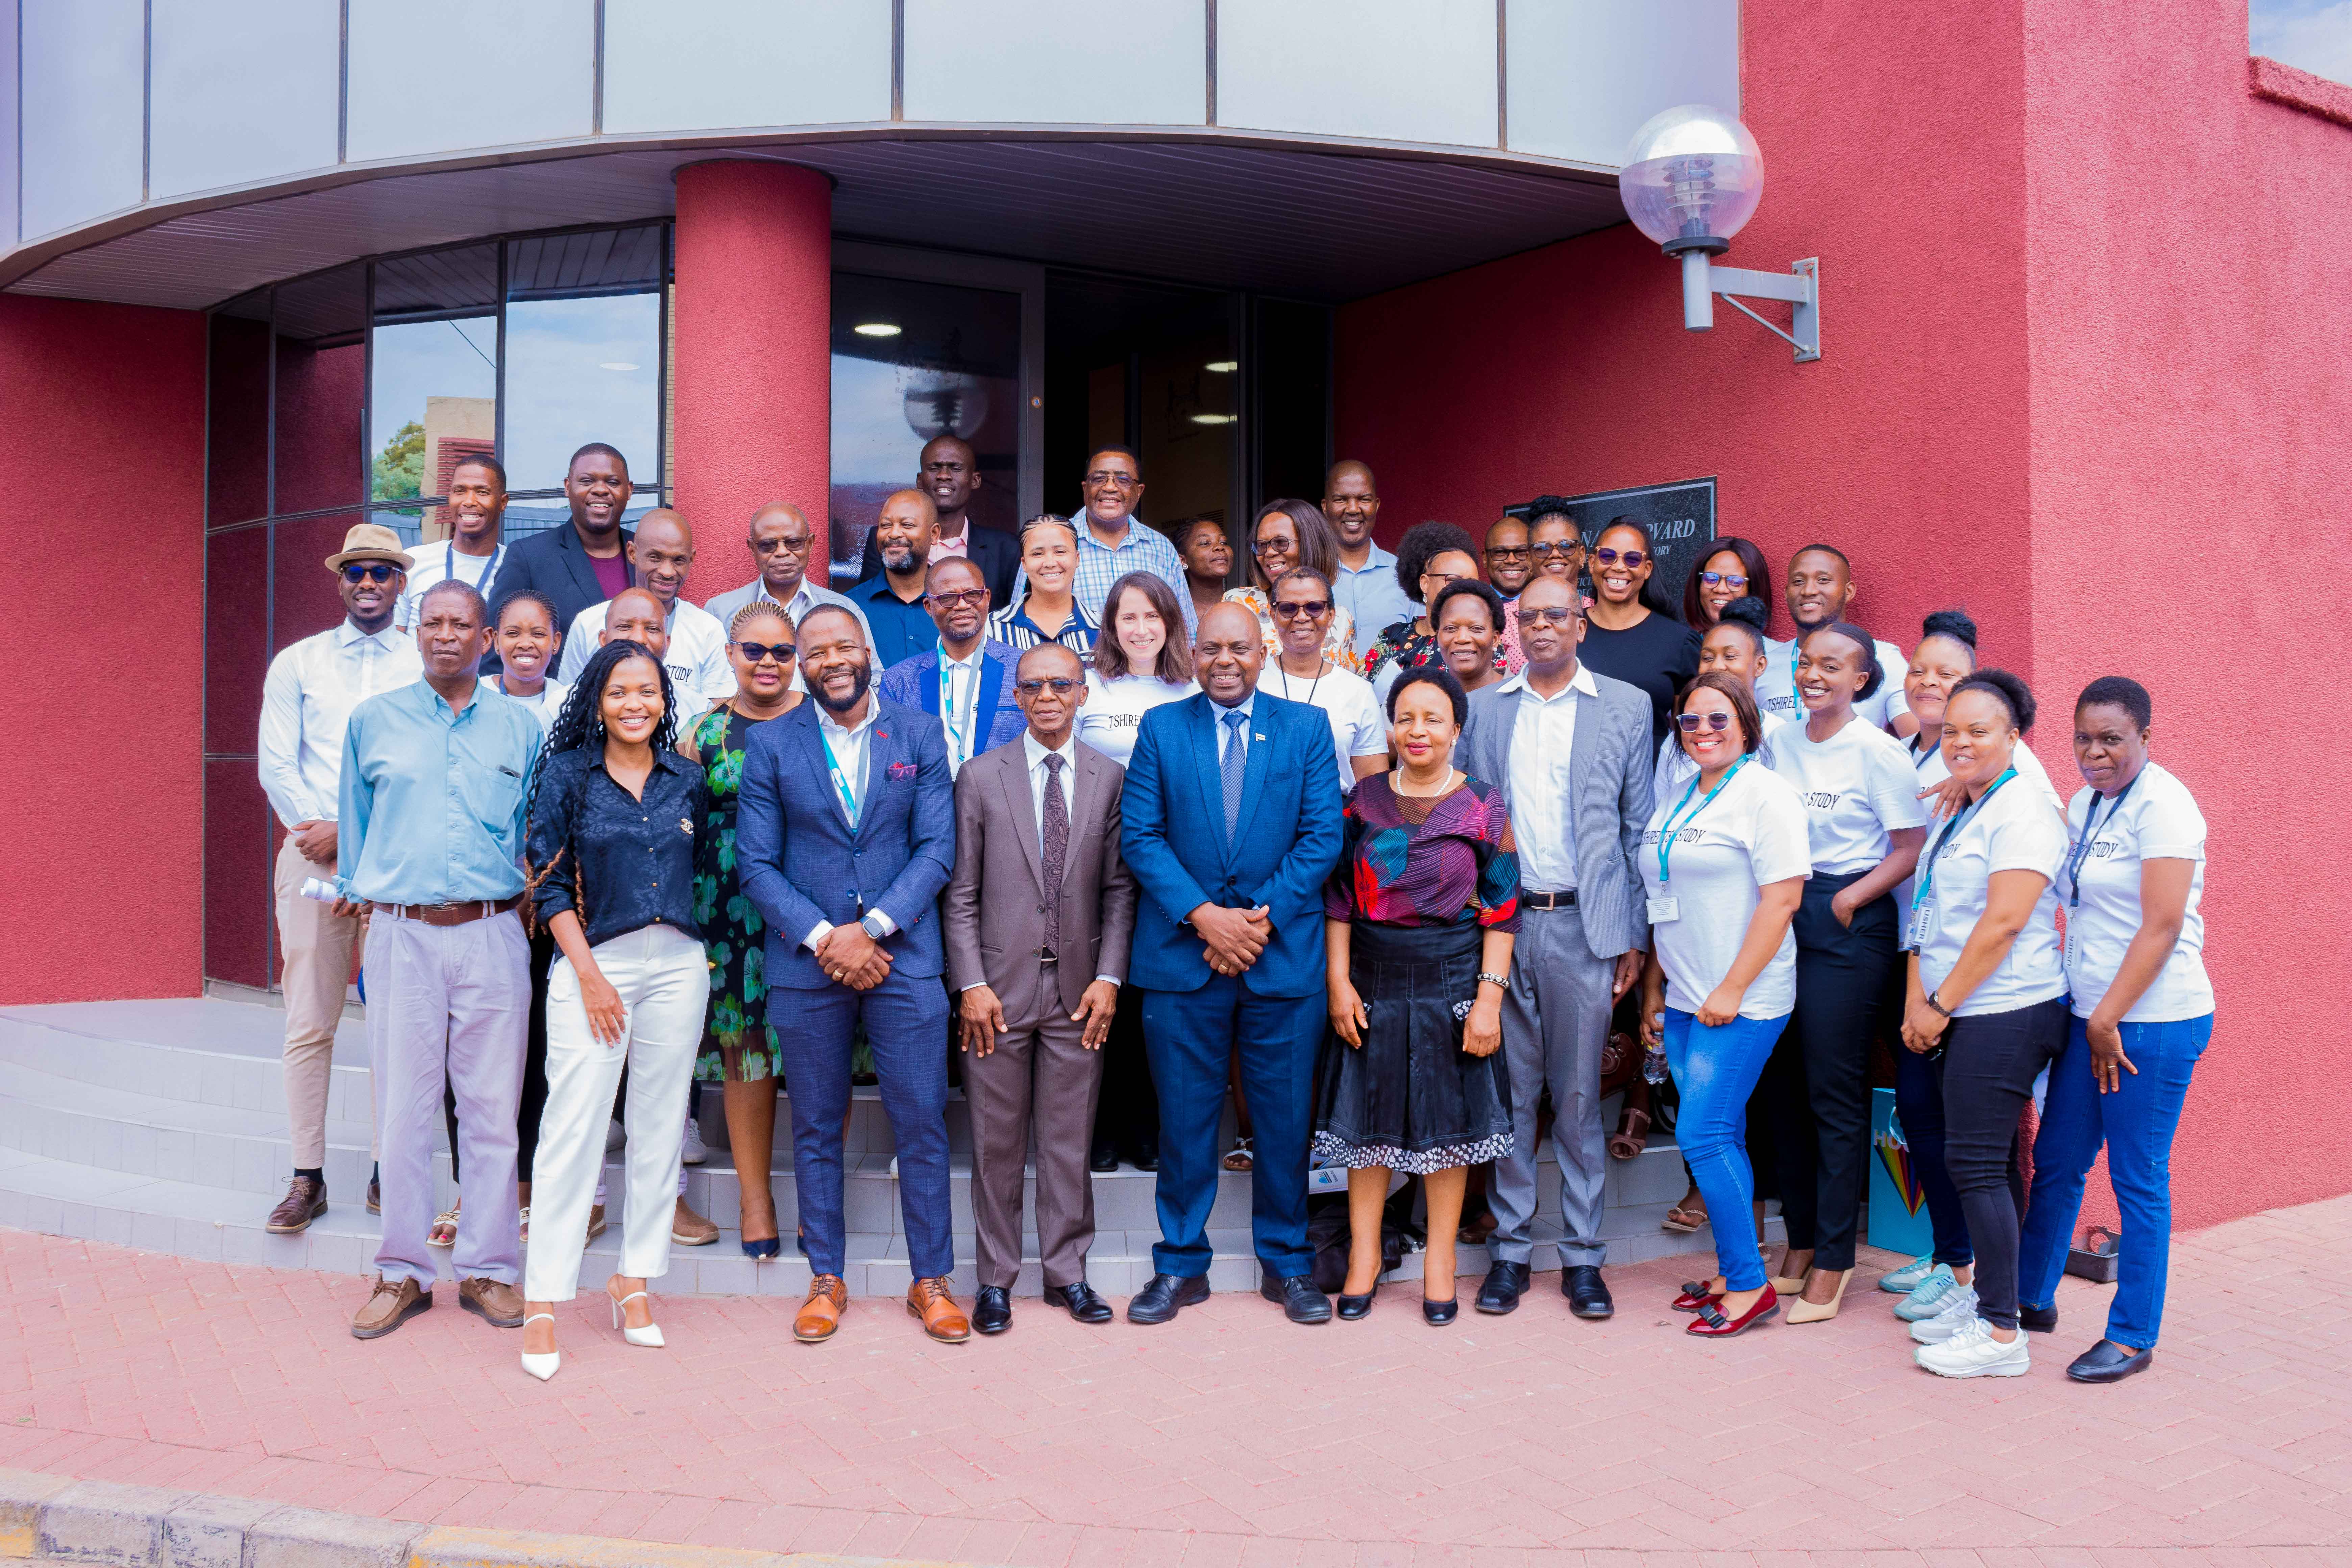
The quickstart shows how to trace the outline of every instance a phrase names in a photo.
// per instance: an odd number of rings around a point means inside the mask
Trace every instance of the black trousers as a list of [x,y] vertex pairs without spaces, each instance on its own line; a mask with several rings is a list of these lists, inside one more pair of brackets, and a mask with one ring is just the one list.
[[1102,1079],[1093,1131],[1093,1142],[1130,1157],[1148,1147],[1157,1149],[1160,1121],[1158,1099],[1150,1074],[1140,1018],[1141,991],[1132,984],[1120,987],[1118,1006],[1103,1049]]
[[[547,1046],[545,1021],[548,976],[557,948],[552,935],[543,931],[530,938],[530,955],[531,998],[527,1031],[525,1063],[518,1114],[518,1181],[527,1183],[532,1180],[533,1159],[548,1093],[546,1068]],[[454,1088],[445,1085],[445,1115],[448,1133],[453,1181],[459,1175],[458,1134]]]
[[1869,1152],[1868,1045],[1888,975],[1896,961],[1897,914],[1892,896],[1882,896],[1856,911],[1850,927],[1840,923],[1831,908],[1833,896],[1864,873],[1809,878],[1792,927],[1797,945],[1796,1003],[1766,1072],[1783,1218],[1790,1247],[1814,1250],[1814,1267],[1838,1271],[1854,1267],[1856,1237]]
[[2012,1011],[1961,1016],[1951,1020],[1933,1065],[1940,1081],[1945,1114],[1945,1163],[1958,1194],[1976,1256],[1975,1283],[1980,1316],[1999,1329],[2018,1326],[2019,1210],[2010,1190],[2011,1149],[2020,1120],[2039,1074],[2060,1055],[2067,1040],[2069,1009],[2063,997]]

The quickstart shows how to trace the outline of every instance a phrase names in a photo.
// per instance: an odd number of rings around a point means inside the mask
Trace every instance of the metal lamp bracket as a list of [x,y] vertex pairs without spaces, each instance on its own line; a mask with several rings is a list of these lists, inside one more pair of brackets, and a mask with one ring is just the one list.
[[[1819,258],[1810,258],[1794,262],[1788,275],[1713,265],[1706,251],[1695,248],[1682,251],[1686,329],[1706,331],[1713,329],[1712,296],[1721,295],[1735,308],[1791,345],[1798,364],[1820,360]],[[1792,305],[1792,318],[1786,331],[1742,302],[1742,298],[1783,300]]]

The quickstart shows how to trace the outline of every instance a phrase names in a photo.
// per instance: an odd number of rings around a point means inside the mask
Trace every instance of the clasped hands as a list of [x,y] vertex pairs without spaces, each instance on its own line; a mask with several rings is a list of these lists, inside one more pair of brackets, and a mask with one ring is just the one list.
[[1189,912],[1187,919],[1204,943],[1204,958],[1218,974],[1237,975],[1252,965],[1271,940],[1270,910],[1265,905],[1247,910],[1229,909],[1204,902]]
[[[983,983],[963,990],[958,1008],[962,1048],[976,1058],[984,1058],[993,1050],[996,1037],[1008,1029],[1000,998],[991,986]],[[1118,985],[1110,980],[1097,978],[1088,984],[1071,1019],[1083,1025],[1082,1044],[1085,1049],[1098,1050],[1106,1040],[1118,1007]]]
[[889,974],[892,962],[888,953],[857,923],[836,925],[815,943],[814,954],[825,974],[861,992],[872,989]]

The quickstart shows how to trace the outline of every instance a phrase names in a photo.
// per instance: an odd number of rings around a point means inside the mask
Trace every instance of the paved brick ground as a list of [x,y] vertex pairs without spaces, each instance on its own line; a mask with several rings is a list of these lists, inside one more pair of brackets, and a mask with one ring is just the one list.
[[14,1232],[0,1235],[0,1466],[250,1496],[405,1520],[593,1533],[670,1542],[1032,1565],[1320,1568],[1569,1568],[1852,1563],[1874,1568],[2044,1568],[2352,1563],[2352,1351],[2325,1310],[2352,1245],[2352,1197],[2226,1225],[2177,1244],[2168,1329],[2155,1373],[2107,1390],[2067,1384],[2063,1363],[2098,1334],[2106,1291],[2071,1280],[2029,1378],[1949,1384],[1914,1369],[1886,1298],[1860,1282],[1833,1324],[1766,1328],[1720,1346],[1689,1342],[1664,1304],[1681,1271],[1672,1261],[1612,1272],[1621,1313],[1606,1326],[1574,1321],[1548,1276],[1515,1317],[1424,1328],[1407,1291],[1387,1295],[1366,1322],[1297,1330],[1256,1298],[1219,1298],[1160,1329],[1083,1329],[1027,1301],[1008,1336],[960,1348],[932,1346],[896,1305],[857,1303],[830,1347],[792,1344],[788,1304],[760,1298],[666,1301],[667,1352],[625,1347],[587,1297],[563,1321],[564,1371],[544,1386],[517,1370],[517,1338],[459,1312],[452,1298],[387,1341],[355,1342],[344,1327],[362,1293],[351,1278],[221,1266]]

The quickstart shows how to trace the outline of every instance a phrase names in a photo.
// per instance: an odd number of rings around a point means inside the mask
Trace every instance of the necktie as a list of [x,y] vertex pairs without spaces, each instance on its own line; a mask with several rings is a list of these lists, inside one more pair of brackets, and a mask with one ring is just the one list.
[[1045,758],[1047,773],[1043,806],[1042,862],[1045,899],[1045,949],[1058,957],[1060,936],[1059,892],[1064,879],[1069,827],[1069,816],[1060,775],[1066,760],[1056,752]]
[[1229,709],[1221,717],[1229,732],[1221,765],[1224,816],[1228,841],[1234,837],[1237,830],[1246,760],[1245,715],[1237,709]]

